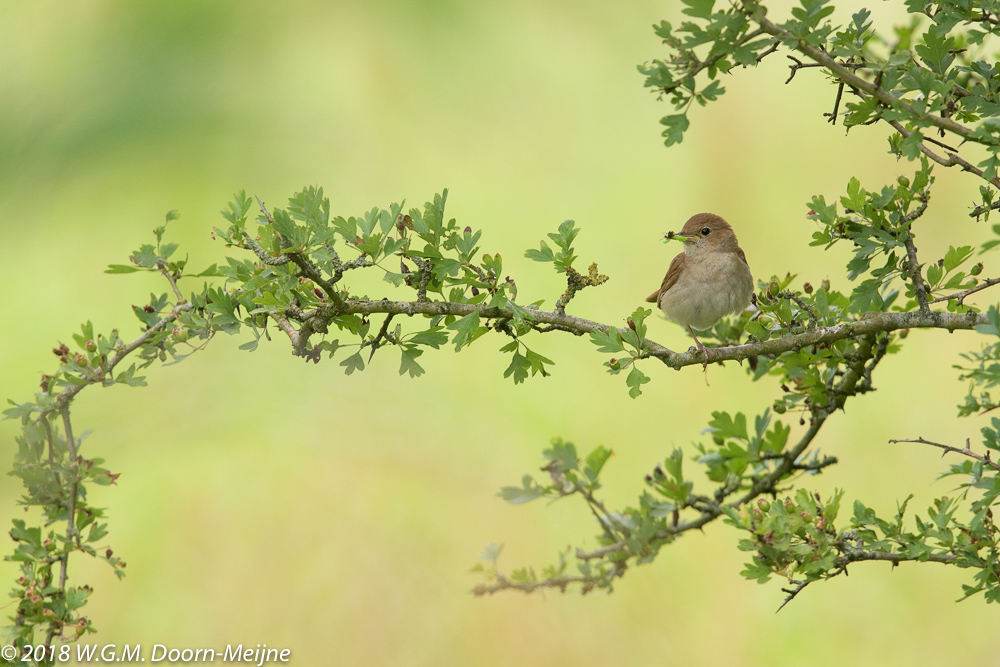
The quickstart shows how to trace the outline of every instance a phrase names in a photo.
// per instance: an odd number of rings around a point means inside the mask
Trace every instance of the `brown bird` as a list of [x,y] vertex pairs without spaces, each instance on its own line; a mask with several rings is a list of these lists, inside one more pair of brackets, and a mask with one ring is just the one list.
[[678,239],[685,243],[684,251],[674,257],[659,289],[648,297],[645,301],[656,303],[669,319],[687,328],[705,359],[703,365],[707,370],[710,354],[694,333],[694,329],[704,330],[713,326],[726,315],[740,313],[749,306],[754,287],[754,281],[745,256],[730,225],[720,216],[709,213],[700,213],[690,218],[679,233],[669,232],[665,240]]

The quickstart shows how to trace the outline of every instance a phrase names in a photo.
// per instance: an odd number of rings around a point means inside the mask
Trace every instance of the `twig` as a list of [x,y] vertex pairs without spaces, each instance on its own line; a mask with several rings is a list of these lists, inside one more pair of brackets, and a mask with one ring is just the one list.
[[[921,151],[933,161],[946,167],[959,166],[965,171],[973,173],[1000,189],[1000,176],[992,179],[986,179],[983,171],[962,158],[953,150],[947,154],[947,159],[928,149],[922,142],[917,145]],[[900,122],[893,120],[887,122],[906,139],[913,134],[905,128]],[[945,148],[950,148],[943,143],[928,137],[924,136],[923,141],[929,141]],[[986,210],[976,213],[976,209],[969,216],[976,217]]]
[[769,48],[764,52],[760,54],[756,57],[756,63],[760,64],[764,58],[773,53],[779,48],[780,44],[780,40],[774,40]]
[[793,463],[791,470],[809,472],[818,472],[825,468],[838,463],[838,458],[831,456],[826,456],[821,460],[814,463]]
[[966,447],[962,449],[926,440],[921,437],[914,439],[892,439],[887,442],[892,443],[916,443],[928,445],[940,448],[944,450],[942,457],[951,452],[958,453],[981,462],[986,465],[995,470],[1000,472],[1000,465],[990,459],[989,452],[984,456],[977,454],[971,450],[970,439],[966,439]]
[[985,289],[994,285],[1000,283],[1000,278],[990,278],[975,286],[969,289],[949,295],[938,297],[929,301],[929,303],[935,303],[957,299],[959,305],[964,305],[964,298],[972,294]]
[[428,286],[431,278],[431,271],[433,264],[431,261],[416,257],[409,257],[417,266],[421,272],[421,279],[417,291],[417,302],[428,302],[427,293]]
[[[703,70],[712,66],[722,58],[727,55],[723,53],[709,58],[703,62],[699,62],[698,65],[685,74],[687,76],[694,77]],[[764,34],[764,30],[757,29],[746,34],[740,41],[738,46],[742,46],[760,35]],[[670,92],[668,90],[664,92]]]
[[915,118],[926,121],[938,128],[952,133],[966,140],[987,145],[997,145],[992,141],[984,141],[969,128],[949,118],[920,112],[909,103],[892,95],[892,93],[860,77],[852,69],[858,69],[851,64],[838,63],[836,59],[820,49],[791,34],[765,17],[761,17],[757,22],[765,32],[781,39],[795,42],[797,50],[828,70],[838,79],[851,86],[876,97],[879,102],[888,107],[901,109]]
[[618,564],[602,576],[598,577],[594,576],[565,575],[534,581],[514,581],[498,573],[496,583],[490,585],[484,584],[478,584],[470,591],[477,597],[487,594],[491,595],[504,590],[520,590],[526,593],[530,593],[538,589],[547,588],[556,588],[563,592],[571,584],[578,583],[582,584],[581,593],[586,594],[595,588],[607,586],[614,578],[622,576],[627,568],[624,564]]
[[801,581],[790,580],[789,583],[793,584],[797,584],[795,588],[791,589],[786,588],[782,588],[781,591],[787,594],[786,598],[778,608],[775,613],[779,612],[812,582],[811,580]]
[[[170,313],[131,342],[122,347],[102,368],[104,377],[110,377],[114,368],[128,355],[162,330],[168,325],[176,320],[180,313],[192,310],[193,306],[191,302],[185,302],[174,307]],[[85,387],[101,380],[95,377],[89,380],[87,384],[70,385],[63,389],[54,400],[54,404],[57,409],[69,404],[74,397]],[[43,413],[43,417],[53,411]]]
[[566,268],[567,282],[567,289],[556,302],[554,312],[561,315],[565,315],[565,308],[577,292],[589,286],[598,286],[604,283],[608,280],[608,276],[603,274],[598,274],[598,268],[596,263],[592,263],[589,267],[587,276],[584,276],[571,267]]
[[838,88],[833,111],[829,114],[829,122],[833,125],[835,125],[845,85],[843,82],[839,82]]
[[1000,200],[989,205],[984,205],[976,206],[969,215],[970,217],[974,217],[978,220],[980,216],[987,212],[992,210],[996,210],[1000,209]]
[[166,266],[163,262],[157,262],[157,267],[160,272],[168,281],[179,302],[183,302],[186,300],[183,294],[179,289],[173,276]]
[[[820,63],[804,63],[793,56],[787,54],[787,58],[793,61],[793,65],[789,65],[791,72],[785,83],[786,84],[790,83],[799,69],[823,67],[824,65]],[[847,68],[860,69],[866,68],[867,66],[861,63],[841,63],[842,66]]]
[[813,326],[818,326],[818,319],[814,310],[798,296],[791,291],[784,291],[774,295],[778,298],[783,298],[793,300],[800,309],[806,312]]
[[[913,289],[918,301],[920,311],[925,313],[930,312],[926,285],[921,274],[921,270],[917,260],[916,249],[910,227],[905,230],[906,237],[904,242],[907,252],[907,268]],[[918,216],[926,207],[927,203],[925,199],[921,207],[914,212]]]
[[[371,346],[371,353],[368,362],[370,363],[375,353],[382,345],[382,341],[387,340],[394,342],[387,332],[390,323],[395,315],[394,313],[389,313],[385,318],[379,331],[375,338],[367,344]],[[365,343],[361,345],[364,347]]]

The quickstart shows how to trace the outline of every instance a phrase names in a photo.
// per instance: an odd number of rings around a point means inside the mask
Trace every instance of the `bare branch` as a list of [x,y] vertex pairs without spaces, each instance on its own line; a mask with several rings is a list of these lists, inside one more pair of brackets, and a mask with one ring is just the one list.
[[942,457],[951,452],[958,453],[978,461],[997,471],[1000,471],[1000,465],[990,459],[989,452],[984,456],[977,454],[971,450],[970,439],[966,439],[966,447],[962,449],[926,440],[921,437],[914,439],[894,439],[887,441],[890,443],[916,443],[923,444],[940,448],[944,450]]

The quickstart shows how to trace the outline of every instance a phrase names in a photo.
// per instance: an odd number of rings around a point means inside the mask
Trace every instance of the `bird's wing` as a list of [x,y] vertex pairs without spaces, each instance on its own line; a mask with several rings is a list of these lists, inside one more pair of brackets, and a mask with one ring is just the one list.
[[660,296],[675,284],[683,268],[685,260],[686,254],[683,252],[674,257],[659,289],[646,298],[646,302],[658,303]]
[[738,245],[736,251],[736,252],[739,257],[744,263],[749,268],[744,251]]

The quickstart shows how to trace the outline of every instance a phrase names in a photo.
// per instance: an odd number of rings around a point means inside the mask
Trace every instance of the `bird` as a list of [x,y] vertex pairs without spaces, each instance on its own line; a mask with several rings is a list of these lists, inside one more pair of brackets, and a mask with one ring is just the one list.
[[703,367],[706,371],[711,354],[694,333],[694,329],[704,330],[713,326],[726,315],[740,313],[749,306],[754,289],[754,280],[745,255],[731,226],[720,216],[710,213],[700,213],[691,217],[678,233],[667,232],[664,243],[675,238],[684,242],[684,251],[673,258],[659,289],[646,298],[647,302],[656,303],[668,319],[686,327],[704,357]]

